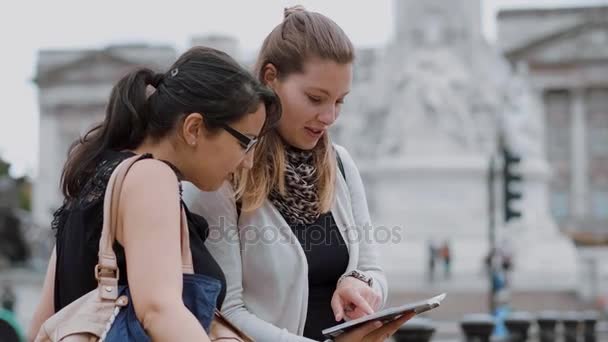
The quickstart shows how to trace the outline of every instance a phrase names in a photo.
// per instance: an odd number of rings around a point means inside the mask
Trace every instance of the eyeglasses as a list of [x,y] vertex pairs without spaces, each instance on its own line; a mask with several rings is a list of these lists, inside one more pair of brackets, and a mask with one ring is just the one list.
[[239,141],[240,145],[242,146],[245,151],[245,155],[246,154],[251,151],[251,150],[258,142],[258,138],[253,138],[246,135],[240,132],[226,124],[222,124],[223,129],[224,129]]

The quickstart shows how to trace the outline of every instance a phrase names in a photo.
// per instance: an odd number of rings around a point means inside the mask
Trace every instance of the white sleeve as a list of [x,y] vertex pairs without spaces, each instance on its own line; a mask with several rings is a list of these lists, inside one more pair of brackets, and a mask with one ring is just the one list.
[[386,278],[383,270],[379,262],[378,249],[369,212],[365,190],[359,171],[349,152],[343,146],[335,145],[336,150],[340,157],[344,167],[345,178],[350,194],[352,208],[354,220],[361,237],[359,245],[359,257],[357,269],[364,272],[373,278],[373,287],[382,295],[383,305],[386,304],[388,293],[388,287]]
[[209,236],[205,244],[224,272],[227,284],[226,295],[222,308],[222,313],[234,324],[257,341],[300,342],[315,342],[312,340],[292,333],[259,318],[248,310],[243,300],[242,271],[241,251],[237,223],[238,218],[232,186],[227,182],[216,192],[202,192],[189,183],[184,183],[183,197],[189,210],[204,217],[209,222]]

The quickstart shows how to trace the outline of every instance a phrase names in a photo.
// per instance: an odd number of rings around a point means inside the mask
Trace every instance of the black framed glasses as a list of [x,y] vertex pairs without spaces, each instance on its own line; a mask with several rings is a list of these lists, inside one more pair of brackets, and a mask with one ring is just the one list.
[[224,129],[230,134],[237,139],[245,151],[245,155],[246,154],[251,151],[251,150],[258,142],[258,138],[250,137],[242,133],[226,124],[221,124],[222,128]]

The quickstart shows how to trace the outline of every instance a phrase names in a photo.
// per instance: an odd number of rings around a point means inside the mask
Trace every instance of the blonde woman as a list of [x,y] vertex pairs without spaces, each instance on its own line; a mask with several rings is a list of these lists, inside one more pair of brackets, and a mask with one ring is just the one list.
[[[334,22],[321,14],[295,7],[286,10],[284,20],[266,38],[261,48],[255,70],[259,80],[276,92],[281,101],[282,116],[277,127],[264,136],[255,152],[253,168],[237,175],[217,192],[201,192],[191,188],[186,188],[186,200],[192,210],[218,221],[210,222],[211,234],[206,244],[225,272],[227,281],[227,295],[222,311],[246,332],[260,341],[300,341],[323,340],[321,331],[346,319],[354,319],[377,310],[385,303],[387,295],[386,279],[378,263],[363,184],[356,166],[346,149],[331,143],[328,130],[335,122],[351,86],[354,49],[348,37]],[[342,336],[343,341],[382,340],[404,322],[405,318],[389,327],[384,327],[367,337]]]

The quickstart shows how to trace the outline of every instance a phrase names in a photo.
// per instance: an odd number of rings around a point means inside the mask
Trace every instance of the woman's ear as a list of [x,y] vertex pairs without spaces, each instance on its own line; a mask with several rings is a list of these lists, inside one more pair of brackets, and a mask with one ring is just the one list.
[[199,137],[205,133],[205,127],[203,119],[203,115],[199,113],[192,113],[187,115],[182,126],[182,135],[186,143],[191,146],[196,146],[198,143]]
[[276,85],[276,82],[278,82],[278,71],[275,66],[271,63],[267,63],[263,68],[262,72],[263,78],[264,83],[268,86],[274,89]]

